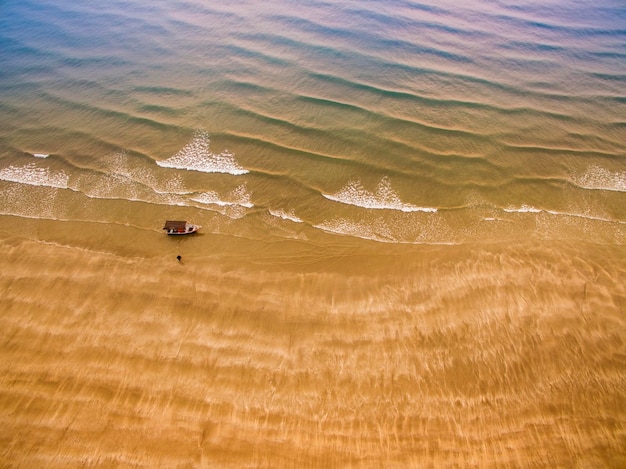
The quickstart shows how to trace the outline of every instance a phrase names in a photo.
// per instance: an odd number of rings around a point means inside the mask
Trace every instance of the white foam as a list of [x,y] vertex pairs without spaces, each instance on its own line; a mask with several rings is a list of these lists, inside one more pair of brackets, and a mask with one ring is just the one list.
[[617,220],[609,218],[594,215],[577,213],[569,212],[562,212],[556,211],[546,210],[546,212],[552,215],[558,216],[562,216],[578,218],[609,223],[626,224],[626,221]]
[[233,200],[236,204],[246,208],[250,208],[255,207],[251,200],[251,196],[247,189],[247,185],[243,184],[227,194],[230,200]]
[[512,207],[504,208],[503,210],[508,213],[539,213],[543,210],[524,204],[520,207]]
[[218,154],[211,152],[209,148],[210,141],[207,132],[197,132],[193,139],[177,153],[171,157],[163,161],[158,161],[156,164],[162,167],[188,170],[212,173],[226,173],[234,175],[240,175],[248,173],[249,171],[240,166],[235,160],[234,155],[227,150]]
[[481,219],[483,220],[481,221],[494,222],[498,222],[513,223],[513,221],[504,218],[496,217],[485,217]]
[[125,200],[179,206],[189,206],[189,196],[196,193],[185,188],[183,180],[180,174],[174,174],[160,180],[156,177],[159,171],[152,164],[147,165],[141,160],[132,161],[124,149],[104,156],[101,161],[102,165],[102,171],[79,171],[73,174],[70,183],[70,188],[79,192],[92,199],[119,200]]
[[614,172],[598,166],[591,166],[584,175],[577,176],[573,176],[574,182],[579,186],[585,189],[596,190],[602,190],[622,192],[626,192],[626,171],[618,172]]
[[[356,222],[342,218],[330,221],[326,221],[320,224],[314,225],[314,227],[329,233],[360,238],[377,242],[394,244],[431,245],[456,245],[460,243],[451,240],[447,241],[442,239],[437,240],[433,239],[429,235],[433,227],[427,228],[428,233],[424,232],[423,227],[418,237],[410,236],[406,238],[397,234],[392,233],[388,224],[381,220],[369,222]],[[439,239],[444,233],[441,226],[435,226],[437,235]]]
[[611,223],[626,224],[626,221],[622,221],[604,217],[589,214],[570,212],[566,212],[551,210],[544,210],[523,204],[520,208],[508,208],[502,209],[508,213],[544,213],[555,216],[581,218],[589,220],[605,222]]
[[295,215],[293,209],[288,212],[281,209],[277,209],[277,210],[270,209],[269,212],[272,216],[297,223],[303,223],[303,220],[298,217]]
[[205,192],[191,198],[191,200],[204,204],[208,205],[229,206],[237,205],[236,203],[225,201],[220,199],[219,193],[212,191],[208,191],[210,192]]
[[397,194],[392,188],[388,177],[383,177],[374,192],[369,191],[362,186],[361,182],[357,180],[349,182],[345,187],[335,194],[322,194],[327,199],[346,204],[371,209],[379,209],[398,210],[404,212],[426,212],[433,213],[437,212],[437,208],[425,207],[421,207],[411,204],[402,202]]
[[394,243],[398,241],[393,238],[390,232],[384,226],[381,231],[375,226],[368,224],[351,221],[344,218],[341,218],[330,221],[326,221],[313,227],[335,234],[351,236],[373,241],[389,243]]
[[155,193],[165,195],[189,195],[193,193],[185,188],[184,184],[181,178],[177,175],[166,179],[163,189],[158,189],[156,182],[154,189]]
[[54,171],[47,168],[38,167],[35,163],[31,163],[24,166],[10,166],[0,170],[0,179],[7,181],[37,186],[43,186],[66,189],[68,188],[69,175],[62,171]]
[[33,156],[37,158],[42,158],[44,159],[49,157],[49,154],[41,153],[32,153]]
[[238,206],[246,208],[251,208],[255,206],[251,201],[251,197],[245,184],[242,184],[222,197],[217,192],[213,191],[204,192],[190,199],[203,204],[212,205],[216,205],[224,207],[229,206]]

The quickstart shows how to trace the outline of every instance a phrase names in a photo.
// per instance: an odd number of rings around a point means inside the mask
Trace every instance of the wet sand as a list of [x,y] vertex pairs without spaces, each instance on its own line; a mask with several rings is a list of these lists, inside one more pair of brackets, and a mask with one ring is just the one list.
[[345,259],[320,256],[320,262],[305,268],[278,262],[248,263],[185,253],[179,265],[172,253],[151,257],[134,257],[42,243],[4,234],[0,239],[0,467],[622,467],[626,466],[626,253],[623,248],[568,242],[407,248],[407,254],[385,262],[354,258],[346,268]]

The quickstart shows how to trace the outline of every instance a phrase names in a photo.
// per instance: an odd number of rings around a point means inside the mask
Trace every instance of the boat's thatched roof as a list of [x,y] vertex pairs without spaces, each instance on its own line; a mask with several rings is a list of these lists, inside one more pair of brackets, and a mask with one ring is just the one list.
[[167,220],[169,221],[166,221],[164,226],[163,229],[166,230],[172,230],[170,229],[179,230],[184,230],[186,227],[187,222],[185,221],[173,221]]

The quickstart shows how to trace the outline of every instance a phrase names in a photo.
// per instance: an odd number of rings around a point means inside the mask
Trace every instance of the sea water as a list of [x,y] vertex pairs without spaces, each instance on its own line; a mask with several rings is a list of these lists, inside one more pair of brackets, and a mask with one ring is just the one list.
[[[67,242],[93,248],[93,231],[111,224],[140,234],[142,254],[160,255],[160,229],[165,218],[184,218],[203,226],[202,233],[267,243],[296,238],[323,253],[325,246],[362,244],[430,245],[565,239],[620,246],[626,241],[626,8],[621,0],[547,2],[353,1],[291,3],[281,0],[262,2],[108,2],[101,4],[52,0],[4,2],[0,5],[0,213],[15,223],[22,219],[59,222],[68,232],[86,224],[97,227]],[[196,252],[211,252],[211,237],[195,238]],[[99,249],[116,250],[118,245],[98,237]],[[46,230],[37,230],[39,239],[54,241]]]

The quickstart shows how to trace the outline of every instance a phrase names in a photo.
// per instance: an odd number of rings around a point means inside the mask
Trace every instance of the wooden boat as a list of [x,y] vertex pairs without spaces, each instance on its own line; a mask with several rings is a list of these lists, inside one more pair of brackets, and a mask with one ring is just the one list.
[[201,227],[198,225],[192,224],[185,221],[169,221],[169,220],[165,222],[163,229],[169,235],[185,235],[194,233],[198,231]]

